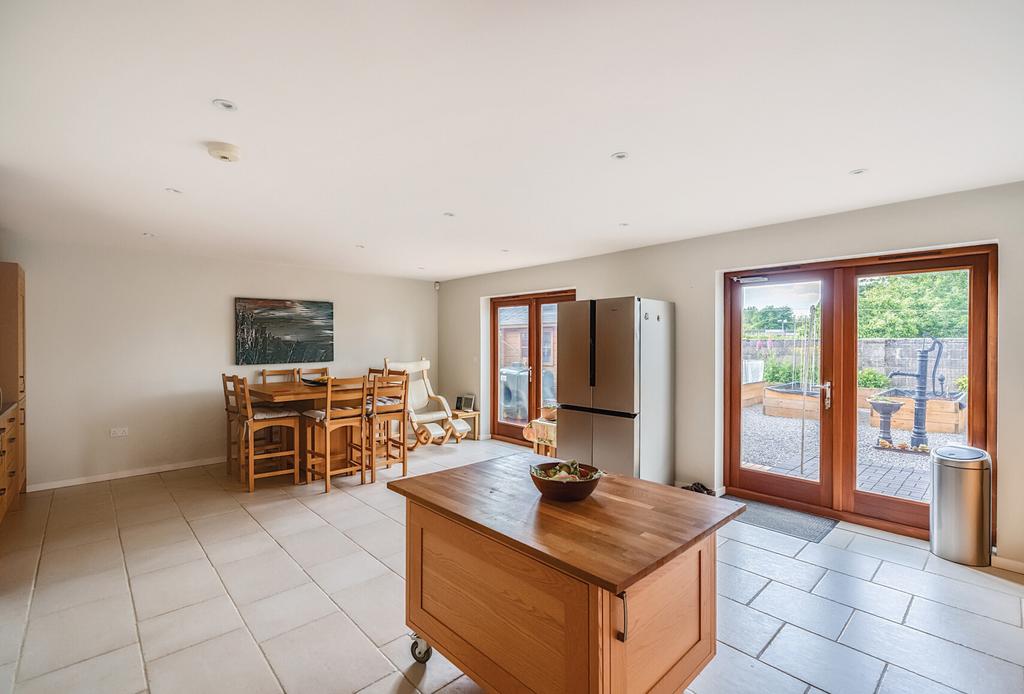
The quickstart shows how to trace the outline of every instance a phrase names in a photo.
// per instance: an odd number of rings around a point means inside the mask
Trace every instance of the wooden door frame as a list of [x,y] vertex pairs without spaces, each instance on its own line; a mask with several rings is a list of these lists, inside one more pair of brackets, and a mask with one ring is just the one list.
[[539,406],[542,390],[541,366],[540,362],[542,337],[541,332],[541,304],[576,300],[576,289],[565,289],[541,292],[491,297],[490,336],[491,347],[490,370],[491,394],[490,402],[491,410],[490,422],[492,438],[511,443],[527,446],[532,445],[523,438],[500,433],[498,429],[498,404],[499,400],[498,363],[498,309],[503,306],[527,305],[529,362],[537,376],[529,381],[527,422],[531,421],[539,416]]
[[[733,347],[733,341],[742,325],[742,301],[736,288],[742,287],[738,277],[765,274],[758,271],[727,273],[725,334],[726,396],[725,439],[727,487],[731,485],[768,496],[792,499],[805,504],[826,507],[831,506],[833,494],[833,410],[825,410],[823,402],[819,397],[819,478],[817,482],[804,479],[742,468],[740,457],[740,421],[742,406],[732,406],[741,400],[742,374],[742,352]],[[821,285],[821,325],[819,382],[831,381],[834,367],[835,340],[832,296],[835,284],[832,271],[822,269],[802,270],[790,270],[772,273],[771,279],[778,283],[819,281]]]
[[[998,247],[995,243],[903,253],[899,253],[724,273],[724,406],[723,417],[725,484],[728,493],[916,537],[928,539],[927,504],[919,504],[908,513],[896,513],[893,521],[864,514],[886,510],[887,503],[877,503],[880,495],[856,491],[856,401],[851,394],[856,392],[856,340],[848,340],[850,332],[856,337],[856,279],[859,275],[971,268],[969,338],[972,348],[969,353],[968,440],[970,444],[986,449],[992,457],[992,541],[996,541],[997,487],[998,477],[997,430]],[[834,285],[835,328],[833,361],[835,458],[839,466],[832,480],[832,506],[825,507],[739,487],[733,463],[738,457],[741,370],[735,367],[734,329],[730,317],[735,308],[733,277],[748,275],[774,276],[803,270],[833,270],[836,274]]]

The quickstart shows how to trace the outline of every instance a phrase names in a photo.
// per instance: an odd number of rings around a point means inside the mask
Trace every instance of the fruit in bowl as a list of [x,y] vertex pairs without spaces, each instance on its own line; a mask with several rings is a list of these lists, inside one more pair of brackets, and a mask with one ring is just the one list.
[[531,479],[543,498],[559,501],[575,501],[584,499],[592,493],[605,473],[595,467],[581,464],[574,460],[558,461],[530,466]]

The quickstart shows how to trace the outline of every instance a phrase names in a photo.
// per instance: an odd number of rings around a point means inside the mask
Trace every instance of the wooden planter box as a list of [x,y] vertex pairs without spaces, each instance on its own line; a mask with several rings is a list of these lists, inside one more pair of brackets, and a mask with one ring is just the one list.
[[867,402],[869,398],[873,397],[885,389],[877,388],[858,387],[857,392],[857,407],[860,409],[869,409],[871,405]]
[[794,418],[819,419],[819,397],[807,396],[797,393],[787,393],[775,391],[766,385],[763,389],[763,415]]
[[750,383],[741,385],[741,406],[744,407],[757,404],[761,404],[763,400],[763,393],[765,385],[764,381]]
[[[931,433],[962,433],[966,431],[967,419],[967,409],[961,409],[956,401],[935,399],[927,401],[926,416],[926,430]],[[901,409],[892,415],[891,425],[893,429],[906,430],[912,430],[914,417],[914,401],[909,398],[888,398],[891,400],[903,403]],[[880,426],[880,417],[873,409],[870,415],[870,424],[874,427]]]

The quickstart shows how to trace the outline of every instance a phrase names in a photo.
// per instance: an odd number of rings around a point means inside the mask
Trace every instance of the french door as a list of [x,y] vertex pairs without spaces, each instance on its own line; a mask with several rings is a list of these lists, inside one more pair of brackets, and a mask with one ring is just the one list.
[[495,437],[526,444],[522,434],[525,424],[540,416],[540,408],[555,405],[557,370],[557,305],[562,302],[575,300],[575,290],[561,291],[496,298],[491,301],[491,432]]
[[961,443],[995,451],[995,247],[985,246],[734,273],[726,275],[726,485],[736,495],[764,499],[919,536],[927,536],[931,494],[930,451],[938,446]]

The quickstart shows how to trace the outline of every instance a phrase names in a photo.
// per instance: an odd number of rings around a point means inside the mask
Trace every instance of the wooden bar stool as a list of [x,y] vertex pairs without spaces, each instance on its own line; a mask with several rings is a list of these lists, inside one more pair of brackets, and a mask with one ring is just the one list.
[[[406,408],[408,393],[408,375],[403,372],[389,370],[385,375],[377,375],[372,381],[369,404],[369,431],[371,482],[376,482],[376,471],[380,457],[378,453],[379,446],[383,448],[383,463],[388,469],[396,462],[402,464],[402,476],[406,476],[408,471],[408,452],[406,444],[407,428]],[[397,423],[398,437],[393,437],[393,430]]]
[[[331,479],[333,475],[360,471],[360,482],[365,484],[366,460],[365,435],[366,427],[366,401],[368,390],[368,382],[366,377],[329,378],[324,410],[310,410],[303,413],[303,421],[306,428],[306,445],[305,456],[306,460],[307,482],[320,474],[324,480],[326,494],[331,491]],[[349,428],[349,445],[347,451],[343,450],[333,453],[331,440],[333,431]],[[316,434],[323,432],[324,442],[323,451],[316,451]],[[337,460],[339,467],[333,467]]]
[[[245,461],[245,477],[247,478],[249,491],[253,493],[255,479],[292,473],[294,484],[299,483],[299,452],[297,444],[300,422],[300,414],[293,410],[278,408],[254,407],[248,389],[247,378],[233,377],[236,398],[239,406],[242,431],[240,435],[240,459]],[[291,432],[291,448],[286,450],[270,450],[258,453],[255,438],[256,433],[271,427],[280,427]],[[291,466],[286,468],[257,472],[256,465],[259,461],[291,457]]]

